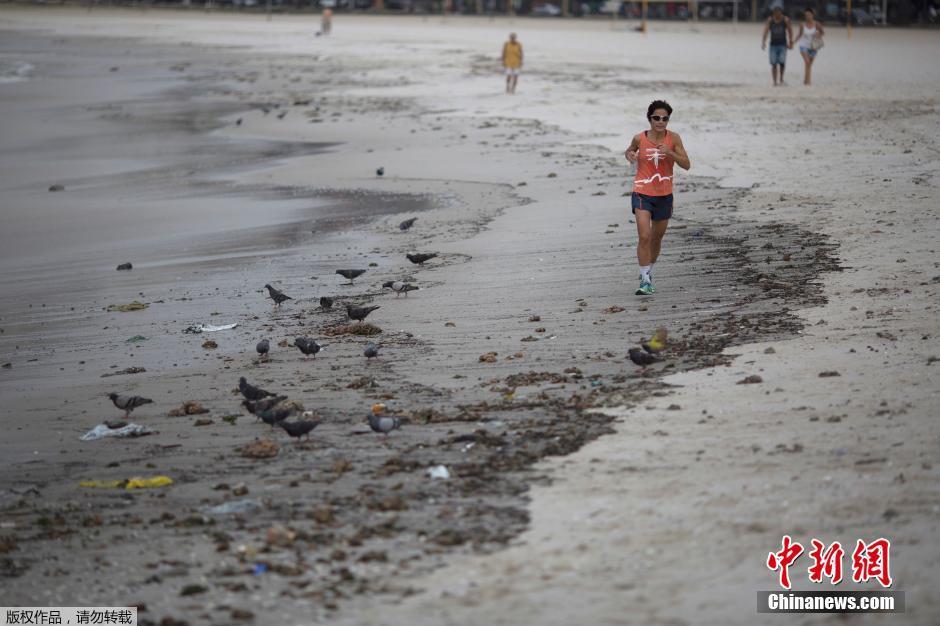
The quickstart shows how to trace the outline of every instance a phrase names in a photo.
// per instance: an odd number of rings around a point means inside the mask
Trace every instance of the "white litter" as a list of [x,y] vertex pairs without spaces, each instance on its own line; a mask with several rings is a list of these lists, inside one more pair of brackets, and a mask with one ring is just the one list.
[[446,466],[442,465],[438,465],[428,469],[428,474],[430,478],[435,479],[442,479],[446,480],[450,478],[450,473]]
[[143,436],[156,432],[145,426],[139,425],[134,423],[130,423],[120,428],[110,428],[105,424],[99,424],[79,438],[83,441],[92,441],[108,437],[127,438]]
[[237,322],[230,324],[224,325],[198,324],[192,325],[183,330],[184,333],[198,334],[206,332],[215,332],[232,329],[238,326]]

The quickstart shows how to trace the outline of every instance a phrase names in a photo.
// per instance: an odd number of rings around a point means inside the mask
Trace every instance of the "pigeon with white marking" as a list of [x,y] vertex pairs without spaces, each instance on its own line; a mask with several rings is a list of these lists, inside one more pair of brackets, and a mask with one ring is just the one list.
[[367,419],[369,426],[374,432],[381,433],[387,436],[392,431],[400,428],[403,422],[400,418],[386,415],[383,414],[386,407],[383,403],[378,403],[373,405],[372,410]]
[[418,290],[420,288],[415,285],[401,281],[388,281],[382,284],[382,288],[389,288],[396,292],[396,297],[404,293],[407,298],[408,292]]

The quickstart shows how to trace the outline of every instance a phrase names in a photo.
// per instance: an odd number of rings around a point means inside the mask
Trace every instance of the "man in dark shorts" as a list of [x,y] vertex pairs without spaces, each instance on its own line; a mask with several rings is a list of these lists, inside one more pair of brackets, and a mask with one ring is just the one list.
[[666,129],[673,108],[664,100],[656,100],[649,105],[647,113],[650,129],[635,135],[625,153],[626,160],[637,165],[631,202],[638,233],[637,256],[640,272],[640,285],[634,294],[646,296],[654,293],[652,270],[659,255],[663,238],[673,211],[673,197],[672,193],[673,163],[689,171],[691,163],[679,135]]
[[787,50],[793,47],[793,34],[790,19],[784,15],[780,5],[774,5],[771,16],[766,22],[762,37],[762,50],[766,48],[768,33],[770,37],[769,58],[772,70],[773,86],[784,85],[784,74]]

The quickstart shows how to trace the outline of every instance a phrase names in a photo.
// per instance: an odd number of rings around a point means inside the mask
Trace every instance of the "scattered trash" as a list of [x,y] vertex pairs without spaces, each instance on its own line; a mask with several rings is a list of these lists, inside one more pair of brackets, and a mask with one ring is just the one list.
[[264,574],[268,571],[268,565],[265,563],[255,563],[252,569],[252,574],[256,576]]
[[217,342],[216,342],[212,340],[207,340],[202,344],[202,348],[207,349],[216,349],[218,346]]
[[130,438],[143,436],[155,433],[151,428],[133,423],[129,423],[119,428],[112,428],[107,424],[99,424],[89,431],[80,437],[80,441],[92,441],[104,438],[114,437],[117,438]]
[[53,184],[47,189],[51,192],[57,192],[62,191],[66,188],[63,185],[59,184]]
[[215,422],[211,419],[204,418],[200,419],[197,419],[193,424],[194,427],[199,427],[211,425]]
[[189,415],[194,415],[207,413],[210,411],[203,407],[199,402],[193,401],[185,401],[181,406],[168,412],[168,416],[173,417],[177,417]]
[[328,327],[323,330],[323,334],[329,336],[333,336],[349,334],[364,336],[371,336],[381,333],[382,329],[374,325],[368,323],[360,322],[361,323],[347,324]]
[[221,419],[228,424],[235,425],[239,415],[235,414],[227,415],[221,416]]
[[479,362],[490,363],[495,363],[497,360],[498,353],[494,352],[489,352],[484,354],[479,357]]
[[148,340],[148,338],[144,336],[140,335],[136,335],[132,337],[131,337],[126,340],[126,342],[131,343],[135,343]]
[[142,367],[129,367],[119,371],[102,374],[101,377],[108,377],[126,374],[134,374],[146,372],[146,369]]
[[818,374],[818,377],[822,378],[833,377],[839,377],[840,375],[841,374],[837,371],[823,371]]
[[107,312],[129,312],[147,309],[150,305],[136,300],[126,304],[116,305],[112,304],[107,307]]
[[626,309],[623,307],[615,305],[606,308],[602,310],[602,314],[610,314],[622,312]]
[[442,479],[446,480],[450,478],[450,473],[446,466],[442,465],[438,465],[433,467],[429,468],[427,472],[430,478],[435,479]]
[[191,584],[184,586],[180,592],[180,596],[188,596],[200,594],[208,591],[208,587],[203,585],[195,584]]
[[764,350],[764,354],[775,354],[776,352],[774,348],[772,347],[768,347]]
[[276,456],[279,451],[279,447],[277,443],[267,439],[260,439],[245,445],[241,449],[241,456],[249,458],[268,458]]
[[128,479],[118,480],[106,480],[108,481],[97,480],[83,481],[79,483],[79,487],[90,488],[123,488],[127,490],[162,487],[174,484],[170,477],[160,475],[152,477],[133,477]]
[[230,324],[224,325],[198,324],[192,325],[183,330],[184,333],[195,334],[199,334],[205,332],[216,332],[224,330],[229,330],[237,327],[238,323],[234,323]]
[[599,379],[594,379],[590,381],[590,386],[593,388],[599,387],[603,384],[601,380]]
[[737,382],[737,384],[753,384],[762,383],[763,381],[762,377],[758,375],[751,375]]
[[266,535],[266,544],[276,546],[288,546],[293,543],[297,536],[297,532],[288,528],[282,524],[277,523],[268,528]]
[[234,500],[208,508],[205,512],[214,515],[243,514],[254,512],[261,509],[262,505],[259,501],[252,499],[242,499],[238,500]]
[[456,326],[455,322],[451,321],[447,321],[445,324],[445,327],[456,327]]
[[537,322],[541,321],[541,317],[538,315],[533,315],[528,318],[529,323],[530,322]]
[[133,269],[132,263],[128,262],[120,264],[116,267],[117,272],[118,271],[129,271]]

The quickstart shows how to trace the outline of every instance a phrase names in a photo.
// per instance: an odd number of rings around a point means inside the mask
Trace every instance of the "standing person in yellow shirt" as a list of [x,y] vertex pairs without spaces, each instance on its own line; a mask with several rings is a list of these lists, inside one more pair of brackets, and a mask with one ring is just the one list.
[[502,53],[502,63],[506,73],[506,93],[514,93],[518,80],[519,71],[523,63],[523,51],[521,43],[518,42],[516,33],[510,33],[509,40],[504,45]]

